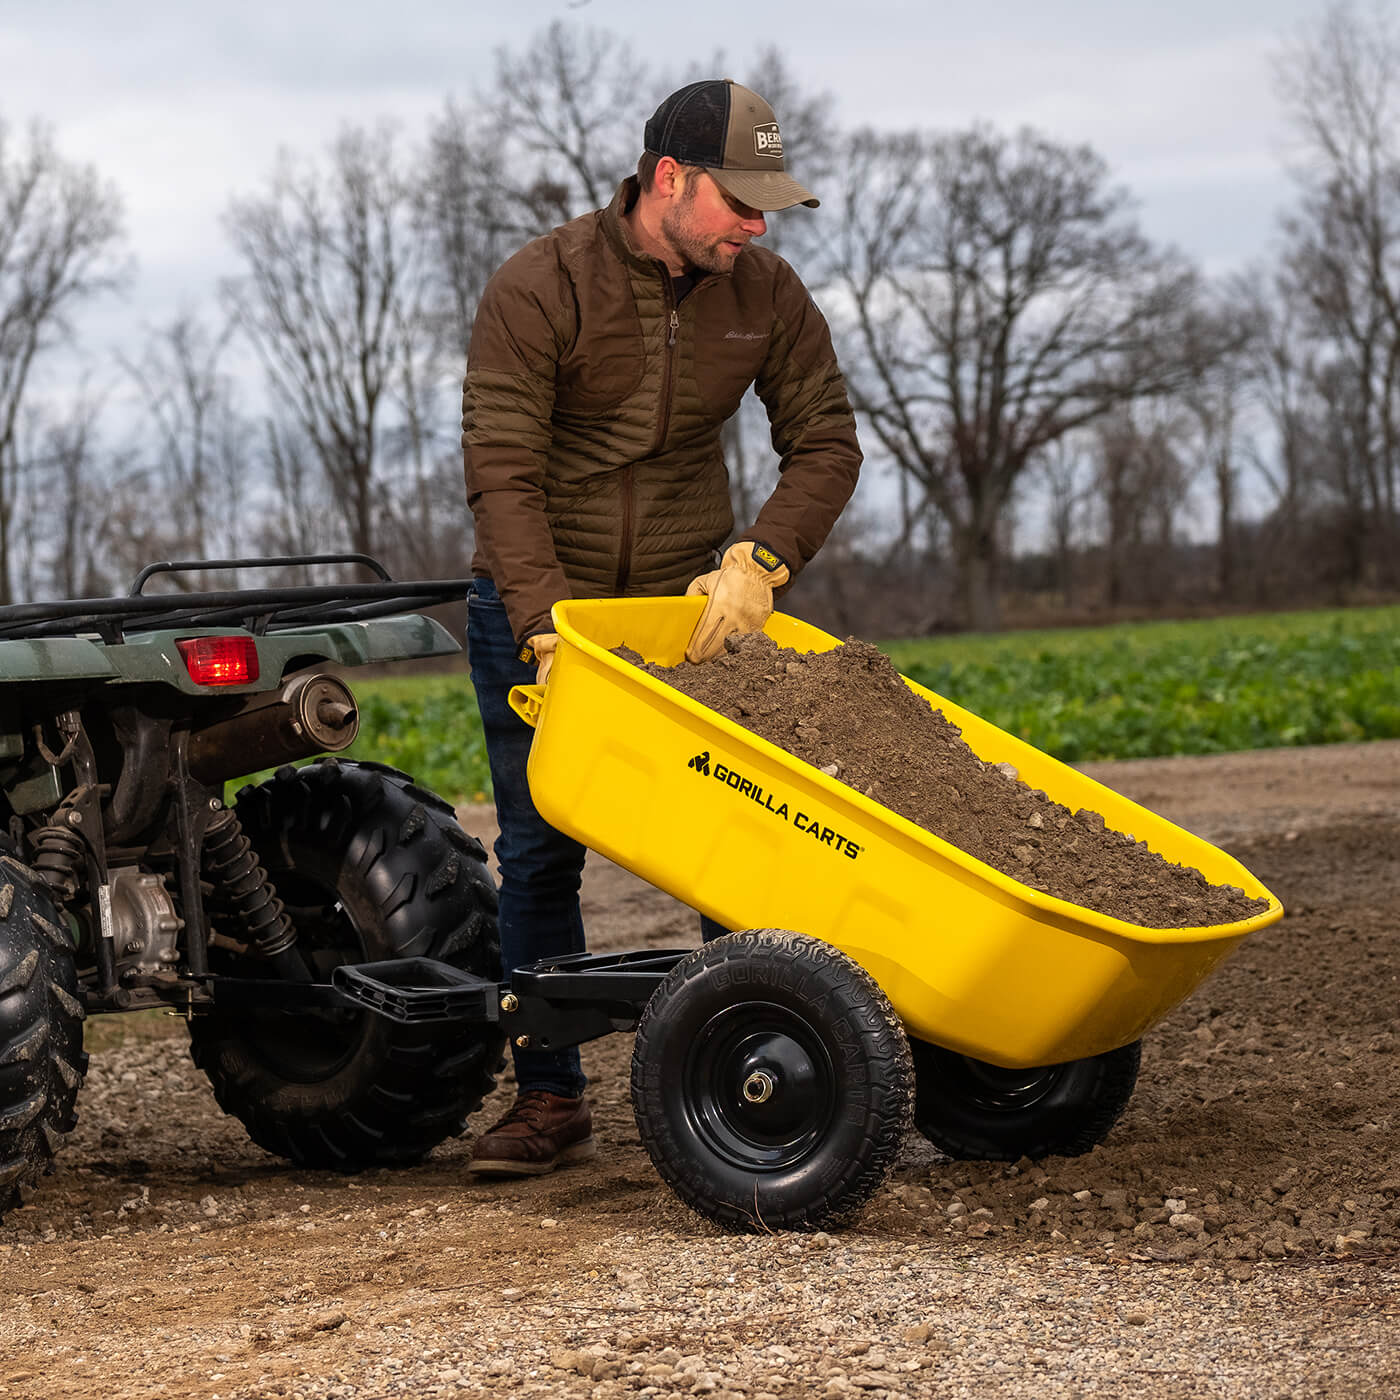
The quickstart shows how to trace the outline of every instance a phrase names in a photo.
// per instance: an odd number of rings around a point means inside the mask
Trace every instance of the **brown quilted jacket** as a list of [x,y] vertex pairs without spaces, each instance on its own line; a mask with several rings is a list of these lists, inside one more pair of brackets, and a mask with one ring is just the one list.
[[767,407],[781,478],[744,538],[761,541],[785,559],[794,575],[818,550],[855,487],[861,459],[852,413],[825,322],[790,265],[765,248],[750,246],[728,274],[704,276],[677,307],[666,265],[630,249],[619,216],[638,196],[634,177],[623,183],[610,206],[567,223],[524,247],[497,271],[483,294],[472,334],[463,391],[463,443],[468,501],[478,529],[473,571],[495,580],[518,641],[551,628],[550,607],[564,598],[682,593],[693,577],[711,568],[734,526],[719,432],[752,384]]

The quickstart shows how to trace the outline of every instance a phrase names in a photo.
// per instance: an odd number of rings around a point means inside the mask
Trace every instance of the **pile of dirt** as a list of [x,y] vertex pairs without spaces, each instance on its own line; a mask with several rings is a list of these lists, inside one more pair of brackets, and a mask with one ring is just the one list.
[[708,707],[1032,889],[1144,927],[1181,928],[1227,924],[1263,912],[1267,905],[1230,885],[1211,885],[1198,870],[1169,862],[1140,841],[1107,827],[1102,815],[1084,808],[1074,812],[1018,778],[1012,765],[983,762],[963,740],[961,730],[908,687],[886,656],[871,644],[855,639],[824,653],[799,653],[757,633],[728,639],[725,652],[706,663],[661,667],[622,647],[616,654]]

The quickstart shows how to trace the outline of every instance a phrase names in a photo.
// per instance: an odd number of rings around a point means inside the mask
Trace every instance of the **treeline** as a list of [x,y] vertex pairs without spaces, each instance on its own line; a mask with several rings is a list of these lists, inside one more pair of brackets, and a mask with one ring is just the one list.
[[[1385,10],[1332,7],[1277,57],[1277,81],[1296,140],[1296,201],[1281,214],[1276,251],[1224,281],[1147,237],[1100,155],[1041,132],[843,130],[830,102],[773,52],[678,72],[649,69],[615,34],[556,23],[518,51],[502,51],[485,95],[448,101],[420,135],[381,125],[347,126],[327,151],[286,151],[261,189],[230,198],[224,224],[237,270],[207,300],[62,390],[43,378],[84,305],[130,285],[121,195],[95,171],[67,160],[47,129],[0,124],[0,600],[111,592],[153,559],[366,551],[407,577],[465,574],[472,544],[460,477],[458,392],[472,316],[486,277],[524,240],[606,201],[635,163],[643,120],[670,89],[704,72],[731,71],[773,101],[797,175],[824,198],[822,209],[776,216],[766,241],[796,264],[829,318],[858,412],[868,466],[858,496],[792,602],[834,628],[875,636],[997,624],[1003,617],[1334,603],[1400,592],[1396,505],[1400,425],[1400,36]],[[760,404],[751,398],[725,434],[737,517],[749,519],[776,472]],[[104,347],[76,346],[94,364]]]

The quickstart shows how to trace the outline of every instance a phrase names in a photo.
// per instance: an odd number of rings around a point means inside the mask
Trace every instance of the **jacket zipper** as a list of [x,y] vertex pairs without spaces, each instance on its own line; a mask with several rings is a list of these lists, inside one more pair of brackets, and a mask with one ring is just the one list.
[[[665,349],[661,395],[661,412],[657,434],[648,456],[658,453],[664,445],[668,433],[672,406],[674,354],[679,326],[678,308],[670,303],[671,291],[668,280],[663,290],[669,309],[668,336]],[[633,469],[630,465],[624,469],[625,474],[622,486],[622,539],[616,587],[616,593],[622,594],[630,576],[634,498]]]

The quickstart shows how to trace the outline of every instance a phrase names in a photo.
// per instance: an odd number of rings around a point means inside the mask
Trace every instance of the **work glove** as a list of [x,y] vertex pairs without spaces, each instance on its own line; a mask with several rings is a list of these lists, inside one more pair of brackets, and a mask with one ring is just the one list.
[[520,660],[527,662],[534,661],[537,667],[536,684],[545,685],[560,637],[552,632],[534,634],[526,642],[520,653]]
[[762,630],[773,610],[773,592],[790,578],[788,566],[766,546],[750,541],[743,541],[730,547],[721,558],[721,568],[695,578],[686,589],[687,596],[706,595],[708,600],[687,646],[686,658],[694,663],[710,659],[723,649],[725,638],[733,633],[749,633]]

